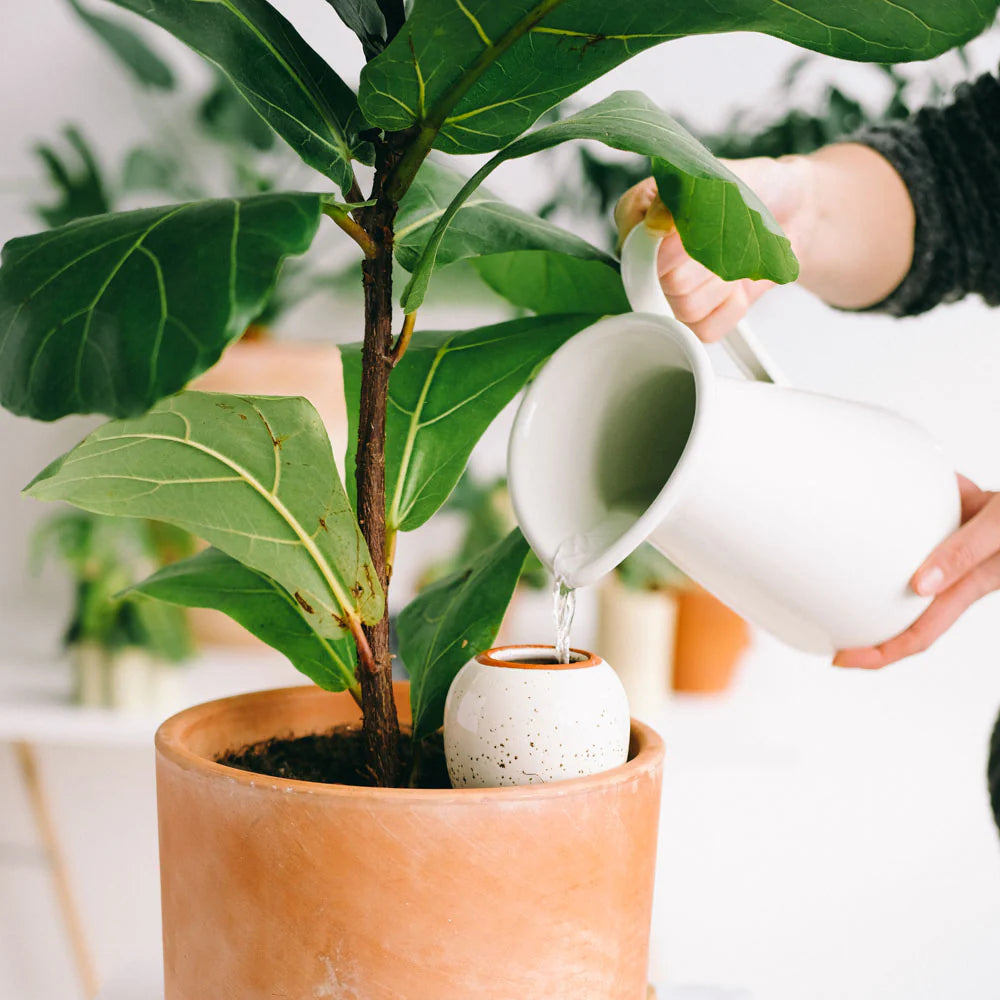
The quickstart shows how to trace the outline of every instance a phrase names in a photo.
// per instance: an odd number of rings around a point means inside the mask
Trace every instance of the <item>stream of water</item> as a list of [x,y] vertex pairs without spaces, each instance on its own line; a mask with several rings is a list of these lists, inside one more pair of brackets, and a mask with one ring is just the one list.
[[570,634],[575,612],[575,590],[580,584],[580,577],[598,557],[623,535],[638,517],[638,511],[633,506],[613,508],[590,530],[568,536],[557,548],[553,558],[553,604],[555,624],[555,645],[557,662],[570,663]]

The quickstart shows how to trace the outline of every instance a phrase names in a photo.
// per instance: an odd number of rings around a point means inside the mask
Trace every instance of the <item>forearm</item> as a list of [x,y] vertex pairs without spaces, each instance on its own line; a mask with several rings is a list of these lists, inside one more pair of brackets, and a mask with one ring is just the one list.
[[[913,315],[971,294],[978,294],[990,305],[1000,305],[1000,269],[995,265],[1000,256],[1000,83],[995,75],[985,75],[958,88],[950,105],[923,109],[906,121],[868,128],[851,138],[885,158],[906,186],[914,214],[910,265],[898,285],[869,307],[897,316]],[[876,246],[884,246],[886,238],[872,229],[871,238]]]
[[910,270],[914,247],[915,213],[904,179],[885,158],[864,144],[844,143],[828,146],[804,158],[808,164],[810,212],[813,216],[801,245],[795,247],[800,263],[800,284],[831,304],[846,309],[864,309],[886,298],[899,285]]

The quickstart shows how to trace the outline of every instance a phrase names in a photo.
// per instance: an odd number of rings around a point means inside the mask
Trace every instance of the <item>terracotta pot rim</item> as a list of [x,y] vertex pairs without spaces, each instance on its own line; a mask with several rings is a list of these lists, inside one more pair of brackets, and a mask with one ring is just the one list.
[[555,651],[555,646],[546,644],[516,644],[492,648],[476,656],[475,660],[481,664],[500,668],[559,671],[597,666],[603,661],[590,651],[574,648],[569,649],[571,654],[576,654],[579,658],[566,663],[550,663],[513,662],[504,658],[503,654],[525,651],[548,650]]
[[[160,725],[155,736],[156,753],[184,770],[198,772],[207,779],[229,781],[255,788],[259,793],[285,795],[292,793],[337,797],[370,799],[387,804],[468,805],[501,799],[510,802],[585,795],[600,787],[637,781],[659,766],[664,755],[663,739],[650,727],[636,719],[631,719],[631,756],[624,764],[602,772],[545,784],[459,789],[384,788],[323,783],[261,775],[224,765],[189,748],[186,739],[192,730],[212,716],[252,702],[332,695],[313,685],[305,685],[251,692],[199,704],[178,712]],[[408,686],[408,682],[396,682],[396,686]]]

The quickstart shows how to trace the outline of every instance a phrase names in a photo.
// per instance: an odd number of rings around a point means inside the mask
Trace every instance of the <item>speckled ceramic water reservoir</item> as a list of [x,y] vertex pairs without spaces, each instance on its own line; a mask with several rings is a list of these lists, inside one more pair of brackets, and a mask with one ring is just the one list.
[[489,787],[546,783],[597,773],[621,765],[627,759],[630,725],[628,704],[624,688],[612,667],[598,656],[582,650],[572,650],[569,663],[556,663],[552,646],[524,645],[495,648],[475,657],[460,670],[450,688],[445,707],[444,740],[449,773],[454,787]]

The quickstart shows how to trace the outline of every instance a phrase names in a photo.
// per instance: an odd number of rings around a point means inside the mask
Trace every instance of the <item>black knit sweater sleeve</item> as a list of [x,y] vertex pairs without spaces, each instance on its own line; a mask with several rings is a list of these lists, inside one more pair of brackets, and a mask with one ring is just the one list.
[[916,213],[914,257],[908,274],[891,294],[869,309],[899,316],[912,315],[975,292],[991,305],[1000,305],[1000,81],[990,74],[958,87],[953,102],[946,107],[924,109],[905,122],[872,127],[850,138],[877,151],[893,165],[907,185]]

